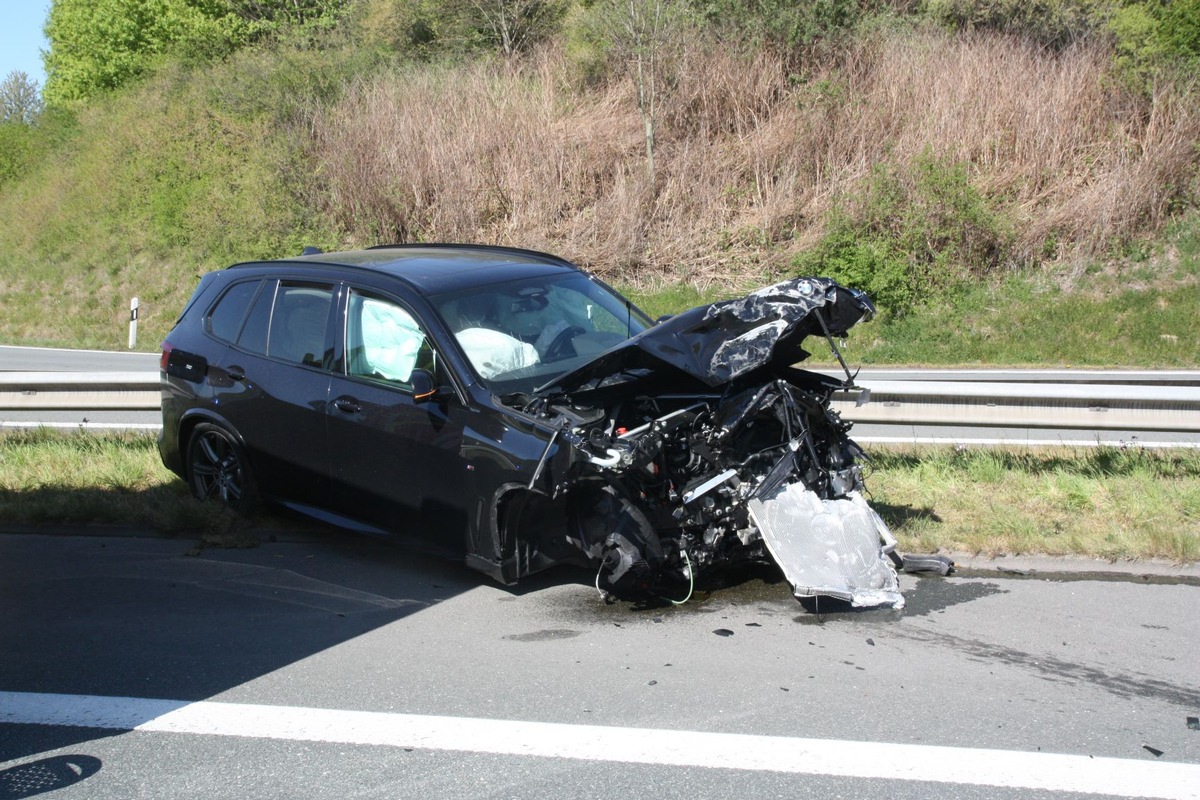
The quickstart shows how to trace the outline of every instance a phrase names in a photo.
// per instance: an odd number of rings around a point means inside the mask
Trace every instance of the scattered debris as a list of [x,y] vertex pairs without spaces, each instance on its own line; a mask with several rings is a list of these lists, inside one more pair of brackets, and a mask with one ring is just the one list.
[[724,628],[714,629],[713,633],[719,636],[725,637],[729,637],[734,635],[734,631]]
[[1157,758],[1157,757],[1161,757],[1164,753],[1164,751],[1158,749],[1147,745],[1143,745],[1143,748]]

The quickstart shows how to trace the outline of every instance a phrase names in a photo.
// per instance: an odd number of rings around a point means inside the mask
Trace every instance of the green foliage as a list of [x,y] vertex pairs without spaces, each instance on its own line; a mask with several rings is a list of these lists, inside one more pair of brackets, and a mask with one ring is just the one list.
[[249,42],[285,32],[297,32],[303,36],[333,27],[349,0],[54,0],[45,29],[50,48],[45,57],[48,76],[44,94],[48,103],[73,102],[119,86],[148,72],[169,53],[190,60],[207,61],[227,55]]
[[1157,6],[1161,27],[1161,34],[1167,46],[1168,52],[1192,59],[1200,57],[1200,0],[1175,0]]
[[24,173],[35,150],[36,133],[32,127],[22,122],[0,122],[0,186]]
[[358,31],[369,46],[382,48],[406,57],[424,60],[439,55],[461,54],[476,51],[497,51],[507,56],[515,56],[525,52],[559,32],[564,18],[574,5],[570,0],[363,0],[357,6],[354,21]]
[[[306,116],[316,104],[328,101],[363,64],[351,53],[282,47],[247,49],[208,69],[164,68],[146,81],[108,93],[103,102],[81,105],[75,118],[53,108],[38,121],[46,139],[26,161],[22,178],[0,186],[0,276],[7,289],[0,328],[7,339],[71,341],[78,346],[120,347],[115,310],[135,294],[142,298],[144,340],[152,344],[165,335],[199,272],[249,258],[293,255],[309,244],[329,248],[337,244],[326,223],[309,209],[315,178],[305,166]],[[59,315],[47,316],[42,301],[49,285],[64,287]]]
[[1111,17],[1109,29],[1115,41],[1117,67],[1127,84],[1142,91],[1149,91],[1157,80],[1179,77],[1190,80],[1200,76],[1200,0],[1174,0],[1170,2],[1148,0],[1144,2],[1125,2]]
[[463,41],[464,33],[457,20],[444,13],[443,5],[437,0],[361,0],[353,18],[356,35],[368,46],[386,52],[395,52],[405,57],[425,60],[439,53],[449,52],[453,48],[451,43]]
[[875,168],[861,195],[845,199],[832,212],[825,238],[812,250],[796,259],[800,272],[831,276],[846,284],[866,290],[883,310],[902,315],[926,294],[951,287],[970,275],[983,276],[1004,262],[1011,237],[1002,218],[991,209],[983,195],[969,183],[966,166],[925,154],[909,167],[885,162]]
[[891,7],[891,3],[880,0],[813,0],[809,2],[796,2],[792,0],[691,0],[691,4],[707,24],[720,31],[727,31],[748,42],[800,53],[839,42],[852,33],[858,24],[870,15]]
[[1025,37],[1047,47],[1058,49],[1089,38],[1100,38],[1112,43],[1115,55],[1115,65],[1127,85],[1139,91],[1148,92],[1157,80],[1179,76],[1194,77],[1200,72],[1200,0],[926,0],[923,9],[927,16],[956,30],[986,30]]
[[185,39],[210,40],[223,32],[212,30],[206,11],[213,7],[211,2],[192,3],[185,0],[54,0],[44,29],[50,47],[44,58],[48,74],[45,97],[51,104],[78,100],[118,86],[150,69],[154,61]]
[[986,30],[1026,37],[1046,47],[1061,48],[1094,34],[1102,27],[1102,10],[1109,4],[1100,0],[926,0],[924,8],[926,14],[941,23],[955,29]]
[[0,188],[8,181],[19,179],[55,152],[74,136],[77,127],[75,116],[67,110],[55,108],[40,112],[34,121],[28,124],[14,121],[0,123]]
[[1110,558],[1165,558],[1188,564],[1200,557],[1200,522],[1196,514],[1198,493],[1196,487],[1200,458],[1195,451],[1103,446],[1065,450],[1060,447],[1033,449],[1011,447],[976,449],[922,448],[876,449],[871,452],[873,503],[892,526],[903,548],[997,554],[1005,553],[1080,554]]
[[722,284],[711,284],[701,289],[693,285],[684,283],[664,284],[652,288],[633,286],[619,286],[619,290],[653,320],[665,315],[673,316],[694,307],[741,296],[762,286],[763,281],[748,279],[743,286],[733,286]]

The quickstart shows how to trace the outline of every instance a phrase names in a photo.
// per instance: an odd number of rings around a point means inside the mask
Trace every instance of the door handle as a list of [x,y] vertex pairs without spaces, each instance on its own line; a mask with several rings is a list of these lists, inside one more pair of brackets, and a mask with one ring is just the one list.
[[238,382],[243,381],[245,377],[245,373],[243,367],[231,365],[227,369],[227,374],[230,379]]
[[356,414],[362,411],[361,407],[353,398],[342,396],[333,401],[333,405],[340,411],[347,414]]

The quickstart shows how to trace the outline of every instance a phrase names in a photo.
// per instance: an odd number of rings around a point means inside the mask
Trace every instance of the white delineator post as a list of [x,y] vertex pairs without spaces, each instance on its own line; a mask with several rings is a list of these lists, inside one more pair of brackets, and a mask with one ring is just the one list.
[[139,302],[137,297],[133,297],[130,302],[128,349],[133,349],[136,344],[138,319]]

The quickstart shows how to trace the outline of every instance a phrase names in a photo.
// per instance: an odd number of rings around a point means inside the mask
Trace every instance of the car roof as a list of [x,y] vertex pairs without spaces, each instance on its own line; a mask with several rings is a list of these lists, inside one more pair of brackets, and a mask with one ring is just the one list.
[[314,254],[268,262],[259,262],[235,265],[241,267],[295,263],[316,266],[326,265],[358,268],[388,275],[404,280],[425,295],[435,295],[459,289],[532,277],[580,271],[578,267],[556,256],[531,250],[474,244],[416,244],[379,246],[363,250]]

